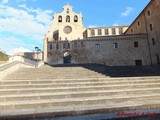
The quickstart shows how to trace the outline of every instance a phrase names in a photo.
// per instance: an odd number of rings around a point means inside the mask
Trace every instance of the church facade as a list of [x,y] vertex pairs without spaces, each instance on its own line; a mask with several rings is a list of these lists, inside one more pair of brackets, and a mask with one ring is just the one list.
[[95,63],[104,64],[110,66],[121,66],[144,65],[148,65],[155,64],[159,63],[160,48],[159,44],[160,40],[160,28],[155,27],[160,24],[160,18],[158,13],[160,13],[160,0],[151,0],[149,4],[144,9],[136,19],[130,26],[114,26],[108,27],[86,28],[83,25],[83,17],[81,13],[78,14],[74,12],[72,6],[68,5],[64,6],[62,13],[56,14],[54,15],[54,19],[53,23],[50,27],[50,30],[45,34],[44,41],[44,62],[51,64],[61,64],[72,63],[76,64],[87,63]]

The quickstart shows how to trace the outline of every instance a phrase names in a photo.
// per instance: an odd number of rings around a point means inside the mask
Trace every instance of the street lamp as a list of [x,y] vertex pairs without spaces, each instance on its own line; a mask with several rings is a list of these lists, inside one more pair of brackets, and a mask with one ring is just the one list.
[[37,56],[37,63],[38,61],[38,52],[41,52],[41,48],[40,50],[39,47],[36,46],[35,49]]

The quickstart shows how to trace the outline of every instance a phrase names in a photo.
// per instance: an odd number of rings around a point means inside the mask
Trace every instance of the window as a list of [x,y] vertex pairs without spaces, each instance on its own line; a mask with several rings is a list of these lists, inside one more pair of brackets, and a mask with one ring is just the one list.
[[58,33],[53,33],[53,40],[57,41],[58,39]]
[[116,32],[115,28],[112,28],[112,34],[115,35],[116,33]]
[[83,33],[83,36],[84,38],[87,37],[87,33]]
[[66,44],[64,42],[63,44],[63,49],[67,48],[66,47]]
[[120,35],[123,34],[123,28],[119,28],[119,33]]
[[138,48],[136,47],[138,47],[138,42],[134,42],[134,47]]
[[78,17],[76,16],[78,15],[74,16],[74,22],[78,22]]
[[63,30],[64,33],[69,34],[72,32],[72,28],[69,26],[65,26]]
[[100,50],[100,44],[95,44],[95,50]]
[[152,44],[155,45],[155,40],[156,39],[152,38]]
[[69,42],[67,48],[70,49],[70,44]]
[[67,8],[67,14],[69,14],[69,8]]
[[151,11],[149,9],[147,13],[148,13],[148,17],[149,16],[151,15]]
[[151,23],[150,25],[150,31],[154,30],[153,29],[153,27]]
[[135,60],[135,65],[138,66],[142,66],[142,60]]
[[131,29],[131,33],[133,33],[133,29]]
[[68,14],[66,17],[66,22],[70,22],[70,16]]
[[105,29],[105,35],[109,35],[109,30],[107,29]]
[[93,30],[91,30],[91,36],[95,36],[95,31]]
[[113,45],[115,46],[113,46],[115,49],[118,48],[118,43],[114,43]]
[[77,48],[77,42],[74,43],[74,48]]
[[50,44],[50,50],[52,50],[52,44]]
[[102,33],[101,29],[98,29],[98,35],[102,35]]
[[84,43],[82,41],[81,43],[81,48],[85,47],[84,46]]
[[58,22],[62,22],[62,16],[59,16],[58,18]]
[[59,47],[59,44],[56,44],[56,48],[58,51]]
[[140,26],[140,22],[138,21],[137,25],[138,23],[138,26]]

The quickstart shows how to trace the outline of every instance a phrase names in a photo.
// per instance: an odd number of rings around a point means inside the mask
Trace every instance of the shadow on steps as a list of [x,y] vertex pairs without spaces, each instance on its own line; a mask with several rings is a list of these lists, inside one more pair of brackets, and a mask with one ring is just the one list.
[[98,64],[59,64],[55,65],[51,65],[49,66],[56,67],[82,67],[86,69],[90,69],[89,70],[97,72],[107,76],[114,77],[139,77],[156,76],[160,76],[160,65],[144,66],[109,66]]

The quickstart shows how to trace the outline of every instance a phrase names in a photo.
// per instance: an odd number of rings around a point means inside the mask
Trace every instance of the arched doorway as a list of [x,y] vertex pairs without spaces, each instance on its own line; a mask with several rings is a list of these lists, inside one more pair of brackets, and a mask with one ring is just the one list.
[[72,56],[71,55],[69,52],[65,52],[63,58],[64,65],[65,64],[71,63]]

